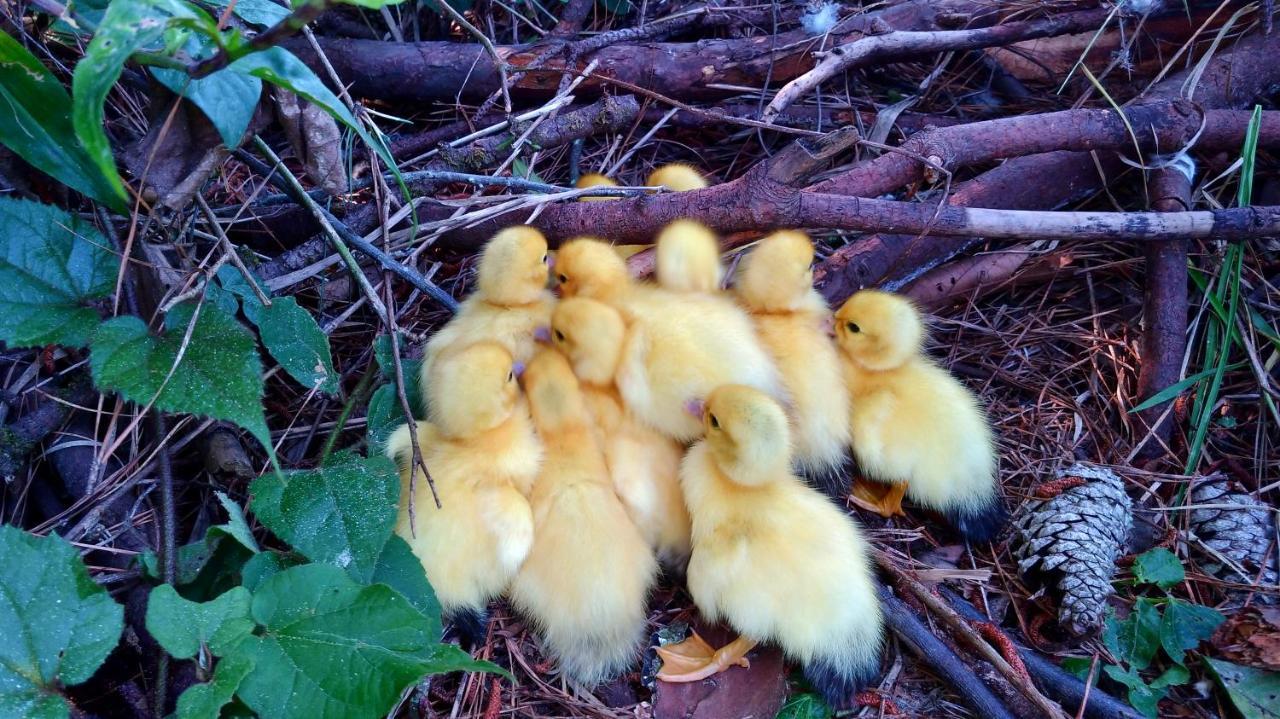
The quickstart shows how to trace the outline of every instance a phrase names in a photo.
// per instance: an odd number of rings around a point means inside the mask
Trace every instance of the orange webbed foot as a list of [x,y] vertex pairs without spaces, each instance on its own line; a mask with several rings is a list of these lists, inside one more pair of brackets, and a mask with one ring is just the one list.
[[757,643],[741,636],[719,650],[715,650],[694,631],[689,638],[680,643],[657,648],[656,651],[663,661],[662,669],[656,678],[669,682],[677,683],[698,681],[719,673],[735,665],[749,669],[750,663],[745,656]]
[[881,516],[886,518],[905,515],[901,505],[907,488],[907,483],[903,482],[883,483],[857,477],[854,482],[851,492],[851,497],[854,504],[863,509],[877,513]]

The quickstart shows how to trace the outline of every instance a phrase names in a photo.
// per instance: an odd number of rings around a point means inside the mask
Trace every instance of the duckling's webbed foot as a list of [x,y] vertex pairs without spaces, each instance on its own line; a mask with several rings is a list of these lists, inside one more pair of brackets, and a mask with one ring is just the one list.
[[699,681],[721,672],[735,665],[749,668],[750,664],[745,655],[757,645],[756,641],[741,636],[718,650],[714,650],[694,631],[686,641],[655,649],[663,661],[662,670],[658,673],[657,678],[668,682],[679,683]]
[[873,481],[859,476],[854,482],[851,492],[851,498],[854,504],[868,511],[874,512],[886,518],[905,515],[902,507],[902,501],[907,489],[907,482],[895,482],[885,483]]

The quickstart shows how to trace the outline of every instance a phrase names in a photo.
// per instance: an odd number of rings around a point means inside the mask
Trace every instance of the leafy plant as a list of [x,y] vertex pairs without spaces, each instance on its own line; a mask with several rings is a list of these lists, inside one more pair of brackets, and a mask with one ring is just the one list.
[[[324,468],[260,477],[252,487],[251,513],[310,562],[299,562],[294,555],[255,549],[235,567],[241,583],[202,603],[183,598],[183,588],[163,584],[151,591],[146,628],[174,658],[195,659],[207,682],[191,687],[178,701],[178,717],[213,717],[235,697],[262,716],[305,717],[336,715],[360,717],[385,715],[407,686],[427,674],[454,671],[502,671],[491,663],[476,661],[453,645],[441,644],[440,607],[417,559],[403,540],[392,534],[399,492],[398,474],[387,459],[339,454]],[[219,530],[229,535],[245,524],[237,505],[226,499],[230,520]]]
[[819,695],[809,693],[802,693],[790,697],[775,716],[775,719],[829,719],[832,715],[832,711]]
[[88,681],[116,645],[123,630],[123,609],[90,576],[74,547],[57,536],[39,537],[9,526],[0,526],[0,707],[0,715],[38,719],[55,719],[69,717],[69,707],[58,689]]
[[[1168,694],[1169,687],[1187,683],[1190,679],[1190,672],[1186,664],[1187,654],[1210,636],[1225,618],[1217,611],[1170,595],[1167,591],[1185,581],[1185,570],[1176,556],[1167,549],[1155,548],[1139,556],[1133,565],[1134,583],[1140,586],[1153,586],[1164,594],[1156,597],[1139,596],[1128,616],[1121,619],[1112,611],[1103,627],[1102,640],[1108,651],[1119,663],[1103,665],[1101,673],[1127,688],[1129,704],[1146,716],[1157,717],[1157,703]],[[1066,667],[1082,677],[1087,674],[1090,662],[1086,659],[1063,662]],[[1149,681],[1144,675],[1151,675],[1162,653],[1168,661],[1164,670]]]

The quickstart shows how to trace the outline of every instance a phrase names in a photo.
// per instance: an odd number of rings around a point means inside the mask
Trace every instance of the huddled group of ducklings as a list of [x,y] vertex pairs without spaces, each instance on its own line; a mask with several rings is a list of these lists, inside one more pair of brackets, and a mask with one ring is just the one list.
[[[533,627],[567,679],[591,687],[635,662],[646,634],[647,598],[661,566],[685,581],[704,619],[728,623],[741,637],[717,651],[698,638],[660,649],[665,681],[697,681],[738,663],[757,642],[777,643],[833,708],[844,708],[878,672],[882,621],[867,543],[852,518],[818,489],[843,494],[850,448],[861,474],[880,482],[881,491],[855,490],[855,501],[888,516],[899,511],[902,495],[943,515],[967,540],[988,541],[1004,522],[991,430],[975,397],[923,353],[925,325],[911,302],[880,291],[857,292],[833,315],[812,285],[813,244],[801,231],[781,231],[764,238],[742,259],[731,290],[721,289],[724,274],[717,237],[699,223],[680,219],[656,237],[657,283],[635,281],[618,249],[597,238],[573,238],[551,259],[544,235],[529,225],[505,228],[487,244],[479,261],[475,291],[427,345],[421,374],[429,421],[417,423],[417,444],[443,504],[437,508],[421,470],[412,467],[409,429],[401,426],[386,448],[401,467],[403,487],[398,532],[414,547],[446,613],[467,637],[483,637],[488,602],[504,593]],[[662,168],[650,184],[680,187],[670,174],[697,176],[691,168]]]

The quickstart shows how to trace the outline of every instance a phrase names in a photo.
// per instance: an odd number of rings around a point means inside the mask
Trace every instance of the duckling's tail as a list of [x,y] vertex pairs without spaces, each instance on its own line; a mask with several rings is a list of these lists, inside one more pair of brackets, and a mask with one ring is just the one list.
[[1009,514],[1001,497],[997,494],[990,497],[982,504],[975,506],[948,508],[941,512],[951,525],[955,527],[969,542],[978,543],[992,542],[1002,531],[1009,518]]
[[487,609],[480,609],[469,607],[459,607],[449,612],[449,619],[457,630],[459,641],[463,646],[478,647],[483,645],[487,637],[488,615]]
[[830,708],[836,712],[854,708],[855,696],[874,681],[878,673],[878,652],[869,656],[852,662],[848,658],[838,659],[816,657],[803,667],[804,676],[815,690],[819,693]]

